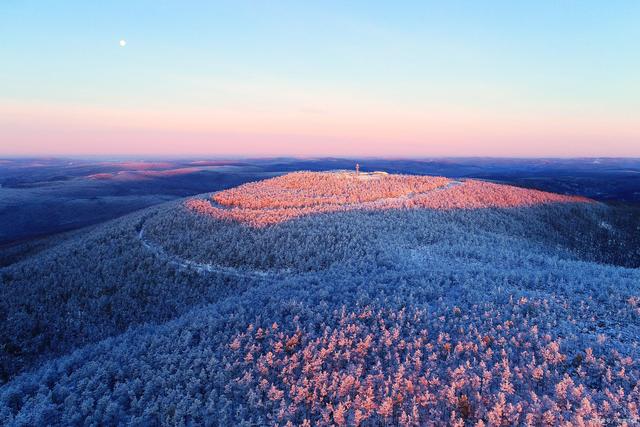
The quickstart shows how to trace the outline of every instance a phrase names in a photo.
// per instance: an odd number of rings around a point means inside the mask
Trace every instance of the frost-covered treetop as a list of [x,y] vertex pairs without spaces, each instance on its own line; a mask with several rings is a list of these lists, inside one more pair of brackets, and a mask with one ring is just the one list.
[[590,202],[581,197],[563,195],[473,180],[457,181],[442,177],[386,174],[378,172],[357,174],[352,172],[339,171],[335,172],[297,172],[262,181],[245,184],[235,188],[216,193],[209,199],[196,198],[186,201],[187,208],[198,213],[245,223],[258,227],[274,224],[310,214],[362,209],[376,210],[420,208],[446,210],[453,209],[504,208],[530,206],[548,203],[563,203]]

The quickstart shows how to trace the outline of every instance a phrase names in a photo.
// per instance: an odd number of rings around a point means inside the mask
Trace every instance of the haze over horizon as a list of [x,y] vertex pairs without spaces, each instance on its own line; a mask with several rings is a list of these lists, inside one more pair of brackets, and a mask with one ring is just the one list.
[[0,75],[0,156],[185,156],[252,157],[296,156],[419,157],[470,156],[521,157],[640,157],[640,56],[637,47],[640,37],[640,3],[629,1],[606,2],[582,1],[520,3],[500,2],[405,2],[401,4],[325,2],[321,4],[195,1],[186,6],[177,3],[144,1],[95,4],[72,0],[61,4],[7,1],[0,4],[0,54],[3,59]]

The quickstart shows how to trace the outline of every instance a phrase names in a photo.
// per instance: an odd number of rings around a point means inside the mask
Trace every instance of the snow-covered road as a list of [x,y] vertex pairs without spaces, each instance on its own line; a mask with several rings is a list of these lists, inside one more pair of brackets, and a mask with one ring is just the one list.
[[[206,274],[213,273],[242,278],[273,281],[292,274],[292,272],[287,270],[280,270],[268,271],[252,269],[244,269],[224,266],[208,263],[203,263],[183,258],[173,254],[168,253],[162,246],[145,238],[144,231],[144,220],[140,225],[140,229],[137,236],[138,239],[144,247],[157,257],[164,260],[180,269],[188,269],[193,270],[201,274]],[[464,184],[462,181],[455,180],[427,192],[415,193],[411,193],[400,197],[380,199],[368,202],[358,203],[353,203],[341,205],[345,210],[372,209],[394,200],[408,200],[440,191],[444,191],[453,187]],[[226,206],[218,204],[210,198],[211,205],[223,209],[232,209],[233,207]]]

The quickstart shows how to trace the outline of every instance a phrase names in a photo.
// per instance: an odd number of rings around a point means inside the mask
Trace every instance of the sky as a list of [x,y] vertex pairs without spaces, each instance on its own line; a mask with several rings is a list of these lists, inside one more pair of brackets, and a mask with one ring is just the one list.
[[373,156],[396,157],[471,156],[530,157],[640,157],[640,2],[634,0],[442,1],[218,1],[114,0],[106,1],[2,0],[0,4],[0,156],[65,155],[198,156]]

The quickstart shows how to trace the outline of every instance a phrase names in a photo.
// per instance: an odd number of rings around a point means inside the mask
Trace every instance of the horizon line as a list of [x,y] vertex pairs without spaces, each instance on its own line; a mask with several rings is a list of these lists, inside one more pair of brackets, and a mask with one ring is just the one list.
[[302,160],[354,160],[358,159],[381,160],[420,160],[443,159],[501,159],[536,160],[555,159],[559,160],[578,159],[592,160],[603,159],[609,159],[640,160],[640,156],[556,156],[552,155],[542,156],[514,156],[506,155],[502,156],[490,155],[470,155],[466,156],[454,155],[412,156],[374,156],[370,155],[360,156],[348,155],[344,156],[318,155],[298,156],[294,155],[274,155],[256,156],[201,154],[186,155],[146,154],[68,154],[34,155],[23,154],[9,155],[0,155],[0,160],[30,160],[34,159],[43,160],[90,159],[120,159],[124,160],[137,159],[161,159],[184,160],[202,159],[209,160],[275,160],[279,159]]

